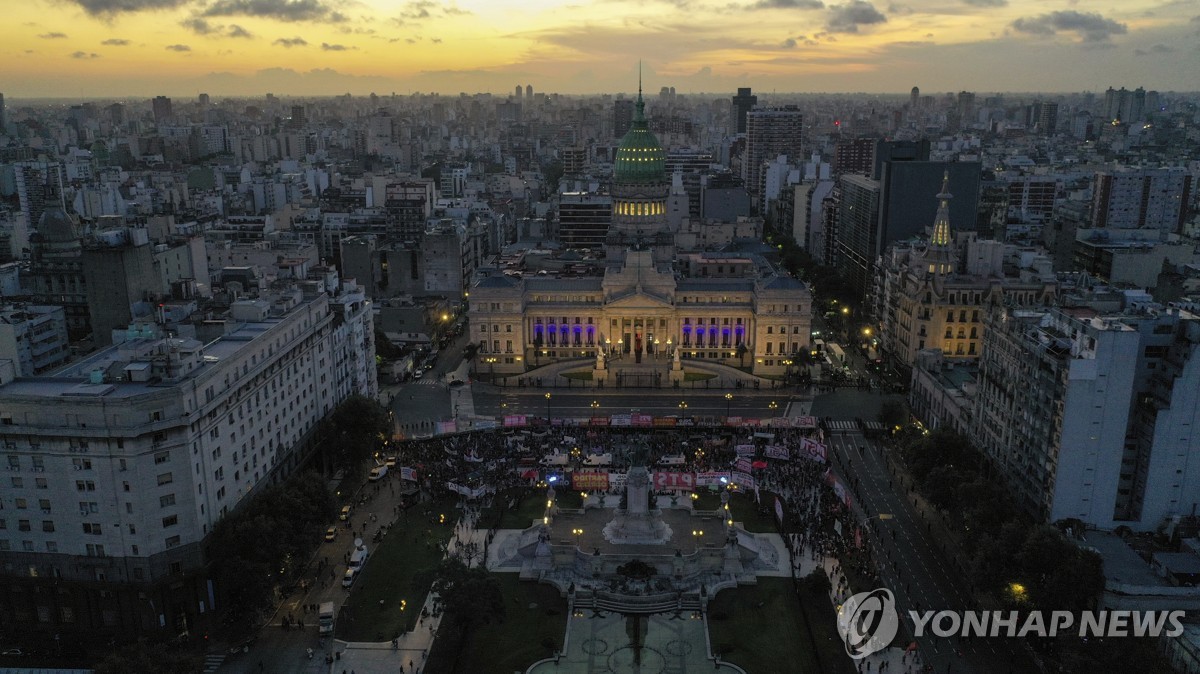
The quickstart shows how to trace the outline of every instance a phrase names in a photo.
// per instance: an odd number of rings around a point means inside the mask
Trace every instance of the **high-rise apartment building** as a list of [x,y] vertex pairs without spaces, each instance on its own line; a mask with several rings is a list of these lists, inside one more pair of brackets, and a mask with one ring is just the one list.
[[1129,229],[1142,228],[1159,230],[1165,233],[1178,233],[1189,215],[1188,206],[1191,197],[1192,175],[1182,168],[1161,168],[1157,169],[1133,169],[1096,172],[1093,186],[1092,221],[1094,227],[1102,228]]
[[835,148],[833,169],[837,174],[858,173],[871,176],[874,166],[874,159],[875,147],[879,140],[872,138],[862,138],[838,142]]
[[632,123],[634,110],[634,101],[630,99],[618,99],[614,101],[613,116],[614,137],[620,138],[624,136],[628,131]]
[[7,114],[3,94],[0,92],[0,135],[5,134],[7,130]]
[[775,159],[779,155],[786,155],[795,160],[803,156],[803,115],[797,106],[787,106],[780,108],[754,109],[747,113],[747,142],[744,161],[742,167],[742,176],[746,186],[760,208],[762,205],[764,164]]
[[152,101],[152,110],[154,119],[156,124],[163,124],[172,118],[172,102],[170,98],[163,96],[157,96]]
[[972,416],[973,438],[1009,483],[1018,504],[1048,522],[1072,517],[1103,530],[1125,525],[1137,530],[1154,531],[1172,516],[1192,514],[1200,503],[1200,466],[1187,460],[1200,450],[1200,436],[1189,429],[1200,410],[1200,389],[1193,385],[1200,376],[1200,318],[1182,310],[1150,307],[1108,316],[1086,307],[1060,310],[996,309],[989,317]]
[[306,109],[304,105],[300,104],[291,106],[291,115],[288,121],[288,127],[295,129],[300,129],[305,127],[306,123]]
[[731,100],[731,125],[733,132],[739,134],[746,133],[747,127],[747,116],[757,103],[757,96],[752,95],[750,86],[745,88],[738,88],[738,92]]

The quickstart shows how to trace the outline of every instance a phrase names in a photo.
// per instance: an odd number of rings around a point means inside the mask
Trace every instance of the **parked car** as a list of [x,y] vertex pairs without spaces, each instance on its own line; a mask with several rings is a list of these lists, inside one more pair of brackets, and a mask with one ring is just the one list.
[[339,516],[339,520],[344,521],[348,521],[353,506],[347,505],[342,507]]
[[342,583],[343,587],[350,587],[354,582],[356,578],[358,573],[358,569],[354,568],[348,568],[345,573],[343,579]]
[[336,527],[331,526],[326,529],[325,535],[325,541],[331,541],[335,540],[336,536]]

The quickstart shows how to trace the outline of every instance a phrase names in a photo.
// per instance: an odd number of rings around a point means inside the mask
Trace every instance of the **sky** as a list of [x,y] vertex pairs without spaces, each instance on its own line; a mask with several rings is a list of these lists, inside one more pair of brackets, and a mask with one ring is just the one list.
[[1166,91],[1200,90],[1200,3],[1195,0],[747,0],[73,0],[4,0],[5,16],[0,26],[0,93],[11,99],[39,97],[81,98],[168,95],[304,95],[511,92],[516,85],[532,84],[534,91],[569,94],[629,92],[635,90],[639,59],[643,62],[647,91],[673,85],[679,93],[730,92],[742,85],[760,92],[861,92],[906,94],[913,85],[928,93],[968,90],[981,92],[1102,91],[1110,86]]

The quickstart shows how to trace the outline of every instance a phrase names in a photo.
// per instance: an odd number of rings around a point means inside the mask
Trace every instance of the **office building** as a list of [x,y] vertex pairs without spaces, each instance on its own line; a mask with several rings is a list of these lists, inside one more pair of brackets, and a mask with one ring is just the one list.
[[1189,208],[1193,178],[1185,168],[1159,168],[1155,169],[1132,169],[1096,172],[1093,185],[1092,226],[1099,228],[1128,229],[1154,229],[1166,233],[1179,233],[1189,214]]
[[747,132],[747,115],[754,108],[757,103],[757,96],[751,94],[751,88],[748,87],[744,88],[738,88],[738,92],[731,100],[731,130],[736,134],[742,134]]
[[166,288],[155,264],[154,251],[146,229],[129,228],[104,232],[88,241],[82,250],[81,262],[90,313],[89,322],[93,332],[94,343],[99,346],[106,346],[112,343],[112,330],[126,327],[136,318],[152,315],[156,303],[166,294]]
[[560,194],[559,203],[558,237],[564,246],[572,248],[603,248],[610,226],[613,221],[613,199],[607,195],[583,192],[569,192]]
[[170,98],[163,96],[157,96],[152,101],[152,107],[153,117],[156,125],[161,125],[167,122],[173,117],[172,102]]
[[623,137],[628,131],[632,123],[634,111],[634,101],[629,99],[618,99],[614,101],[613,114],[613,119],[614,137],[619,138]]
[[833,167],[834,172],[838,174],[853,173],[858,173],[866,175],[872,175],[874,168],[874,157],[876,144],[880,141],[873,138],[861,138],[852,140],[838,142],[835,148]]
[[[865,295],[873,282],[875,261],[891,243],[924,234],[928,236],[930,223],[934,222],[939,202],[927,196],[938,193],[944,176],[949,175],[949,192],[955,196],[949,207],[951,222],[975,224],[978,211],[982,166],[975,162],[941,162],[886,158],[895,145],[880,142],[875,155],[880,177],[876,179],[854,174],[844,175],[840,177],[841,199],[837,229],[837,257],[850,283],[859,294]],[[906,154],[918,148],[902,148]]]

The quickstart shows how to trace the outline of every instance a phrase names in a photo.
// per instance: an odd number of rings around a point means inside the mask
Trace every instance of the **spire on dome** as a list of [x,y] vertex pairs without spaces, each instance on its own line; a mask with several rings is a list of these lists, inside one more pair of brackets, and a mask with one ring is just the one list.
[[646,120],[645,119],[644,109],[645,105],[642,93],[642,64],[639,60],[639,80],[638,95],[635,104],[635,111],[633,119],[634,124],[640,123],[644,124]]
[[948,246],[951,242],[949,214],[949,200],[953,197],[949,190],[949,172],[945,171],[943,177],[943,183],[940,191],[937,195],[939,205],[935,219],[931,241],[932,246]]

